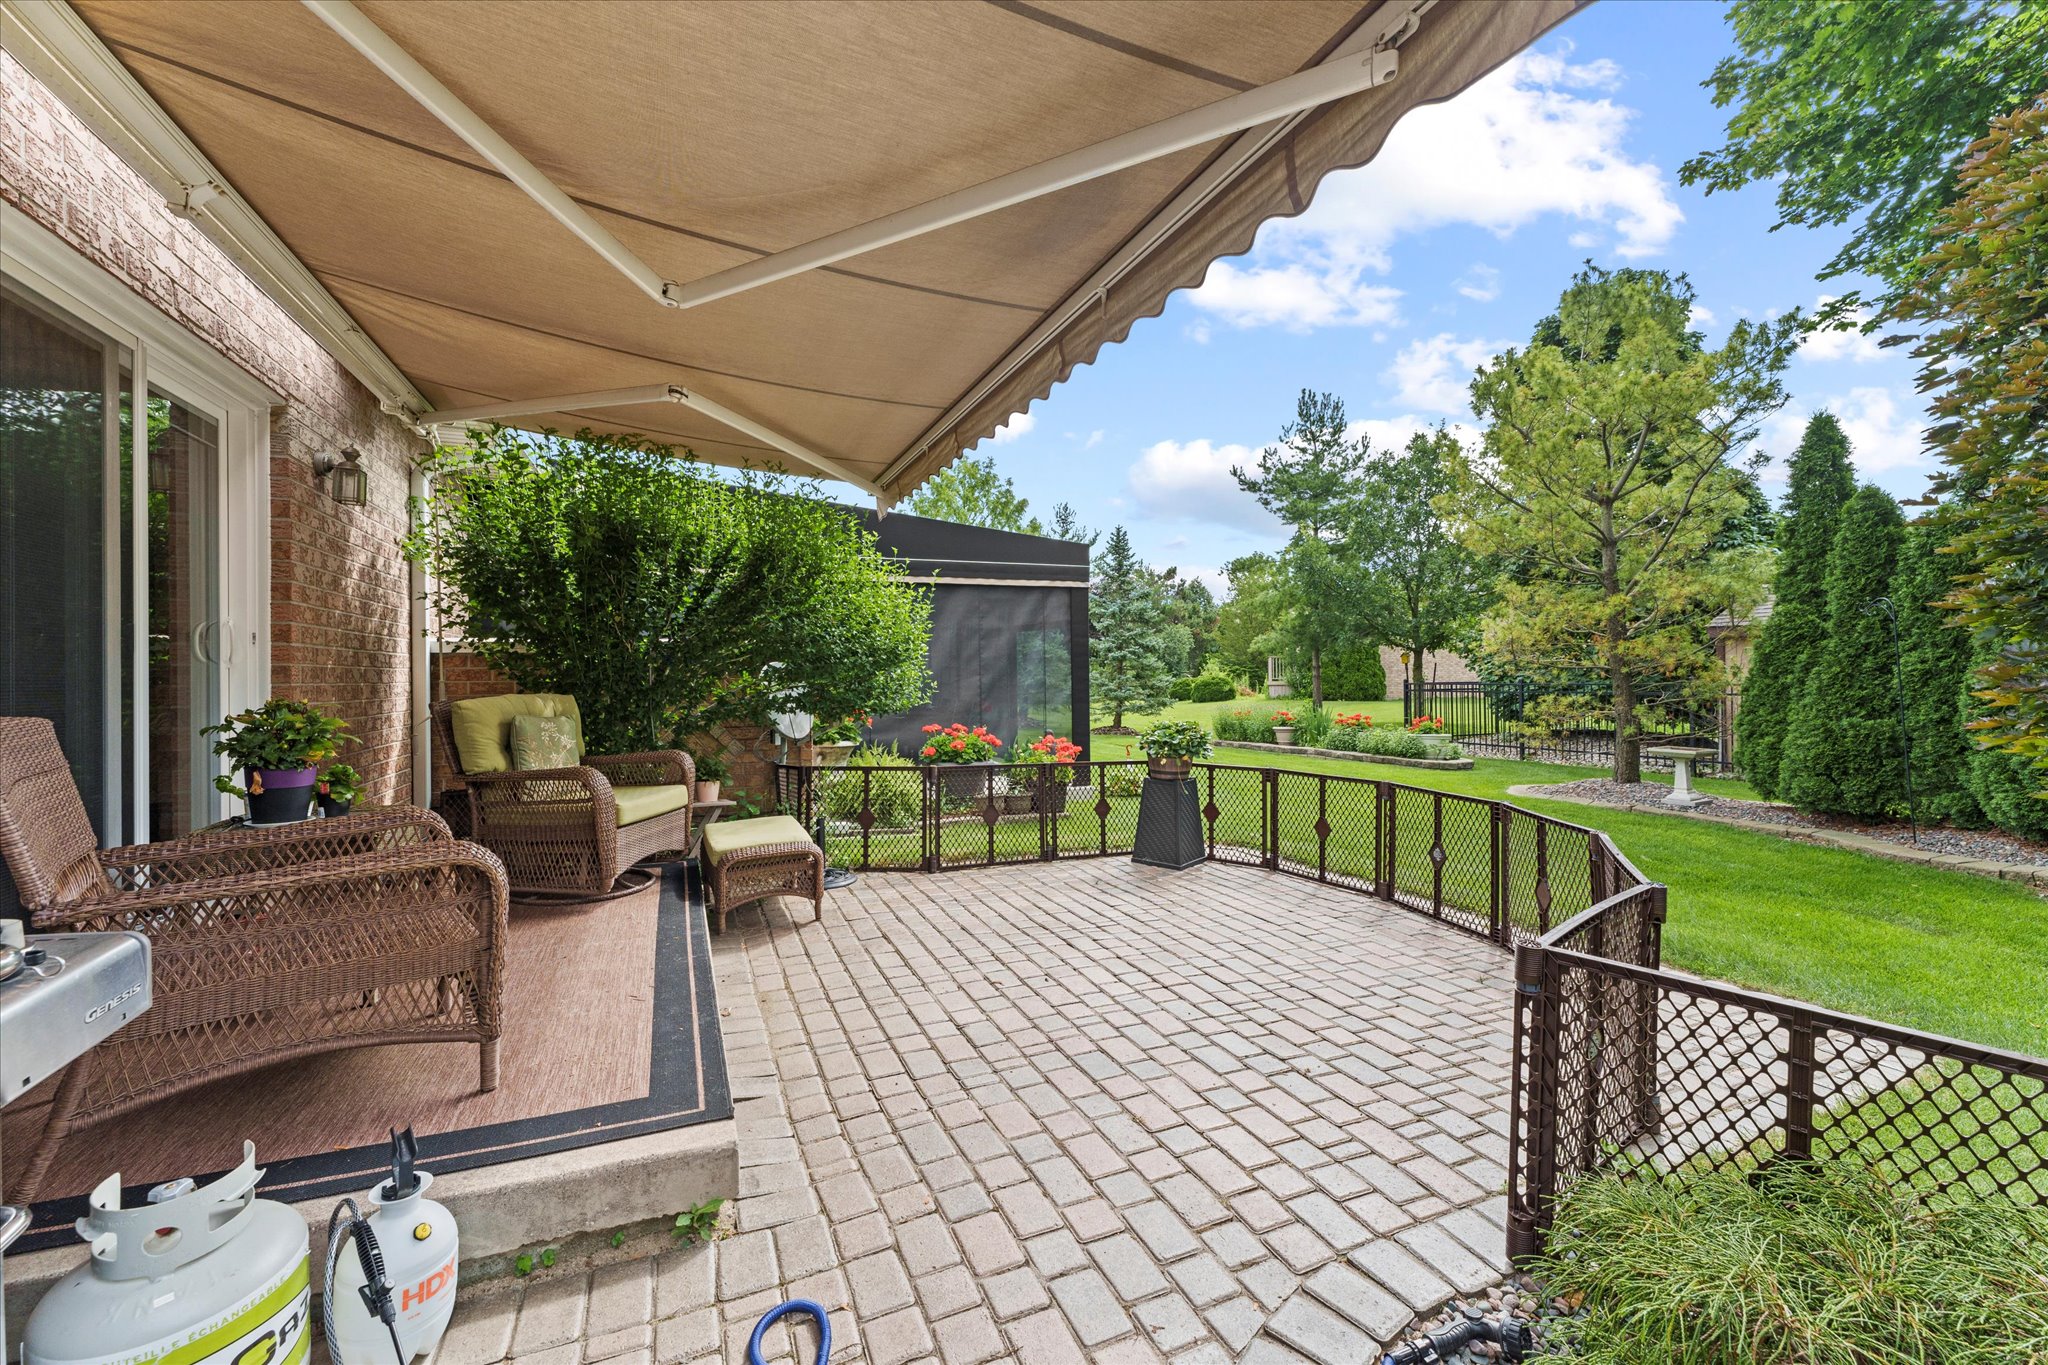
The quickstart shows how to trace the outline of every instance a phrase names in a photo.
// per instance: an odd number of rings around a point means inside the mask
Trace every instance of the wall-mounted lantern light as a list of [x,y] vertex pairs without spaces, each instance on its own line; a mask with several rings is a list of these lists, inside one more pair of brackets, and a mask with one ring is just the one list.
[[345,506],[363,506],[367,496],[367,472],[359,465],[360,455],[354,447],[343,448],[339,456],[325,452],[314,455],[313,468],[316,478],[328,479],[330,494],[336,502]]

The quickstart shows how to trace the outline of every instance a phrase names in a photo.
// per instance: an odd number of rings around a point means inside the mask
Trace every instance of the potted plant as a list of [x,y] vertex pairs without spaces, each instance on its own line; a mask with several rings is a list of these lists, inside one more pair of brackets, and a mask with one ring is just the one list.
[[1420,734],[1443,734],[1446,727],[1443,718],[1426,715],[1419,715],[1408,723],[1408,731]]
[[989,795],[994,787],[986,773],[973,770],[988,767],[996,760],[1001,741],[981,726],[969,727],[959,722],[948,726],[927,725],[922,728],[927,738],[917,755],[919,763],[949,767],[955,770],[943,772],[941,778],[944,795],[949,799],[971,801]]
[[1069,796],[1069,785],[1075,777],[1075,763],[1081,753],[1081,747],[1065,737],[1046,732],[1041,738],[1031,741],[1017,753],[1016,762],[1030,766],[1023,809],[1058,815],[1066,810]]
[[361,776],[352,766],[345,764],[332,764],[320,773],[315,790],[324,817],[331,818],[347,815],[360,796]]
[[1292,745],[1294,738],[1294,723],[1296,718],[1291,711],[1283,709],[1273,712],[1271,718],[1273,728],[1274,742],[1279,745]]
[[219,736],[212,750],[242,772],[244,783],[238,786],[228,774],[215,777],[216,790],[244,799],[251,824],[275,824],[307,819],[320,764],[337,753],[343,742],[352,742],[346,723],[303,701],[274,698],[256,708],[227,716],[221,723],[203,729],[201,733]]
[[873,717],[863,714],[854,714],[819,728],[813,736],[813,743],[820,764],[827,766],[843,766],[861,742],[861,729],[873,724]]
[[695,758],[693,799],[698,805],[718,801],[722,782],[730,777],[729,769],[720,755],[708,754]]
[[1161,721],[1140,734],[1138,742],[1148,761],[1148,772],[1152,777],[1170,780],[1184,779],[1190,775],[1193,761],[1210,755],[1212,748],[1210,736],[1199,724],[1189,721]]

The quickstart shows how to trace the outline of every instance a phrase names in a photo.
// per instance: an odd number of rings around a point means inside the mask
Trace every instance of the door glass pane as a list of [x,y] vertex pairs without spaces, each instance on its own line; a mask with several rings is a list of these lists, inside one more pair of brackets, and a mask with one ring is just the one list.
[[177,837],[213,820],[212,765],[200,728],[219,720],[219,650],[227,647],[227,633],[218,620],[215,527],[218,432],[215,422],[152,388],[149,400],[148,584],[149,840]]
[[121,671],[119,632],[107,629],[121,608],[118,541],[121,537],[119,355],[110,344],[11,290],[0,290],[0,715],[45,717],[54,723],[89,816],[103,836],[120,837]]

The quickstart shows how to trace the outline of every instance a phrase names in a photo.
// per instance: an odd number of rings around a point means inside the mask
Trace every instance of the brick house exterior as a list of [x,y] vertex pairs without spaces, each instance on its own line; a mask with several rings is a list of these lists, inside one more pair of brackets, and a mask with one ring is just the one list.
[[[397,546],[405,531],[411,460],[426,447],[404,422],[381,411],[377,399],[193,224],[173,214],[165,200],[10,55],[0,52],[0,198],[130,289],[151,307],[284,398],[270,413],[269,686],[272,694],[304,698],[345,718],[360,741],[346,756],[365,776],[367,801],[406,801],[411,791],[413,747],[406,732],[410,701],[408,567]],[[313,456],[351,446],[359,450],[370,479],[366,506],[338,506],[312,474]]]

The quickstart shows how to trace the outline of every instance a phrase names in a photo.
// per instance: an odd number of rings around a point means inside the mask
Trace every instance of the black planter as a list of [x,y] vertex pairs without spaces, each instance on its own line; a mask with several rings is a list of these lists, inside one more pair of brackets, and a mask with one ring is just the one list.
[[319,802],[323,815],[327,818],[334,818],[347,815],[350,811],[353,804],[352,800],[337,799],[329,796],[320,796]]
[[966,802],[980,801],[993,794],[991,771],[995,766],[991,760],[972,763],[939,765],[939,770],[942,793],[948,800]]
[[307,819],[315,796],[313,768],[301,770],[244,770],[244,787],[252,793],[247,797],[248,819],[253,824],[281,824]]
[[1144,783],[1133,850],[1133,862],[1179,870],[1198,864],[1205,859],[1205,841],[1196,783],[1182,778],[1147,777]]

